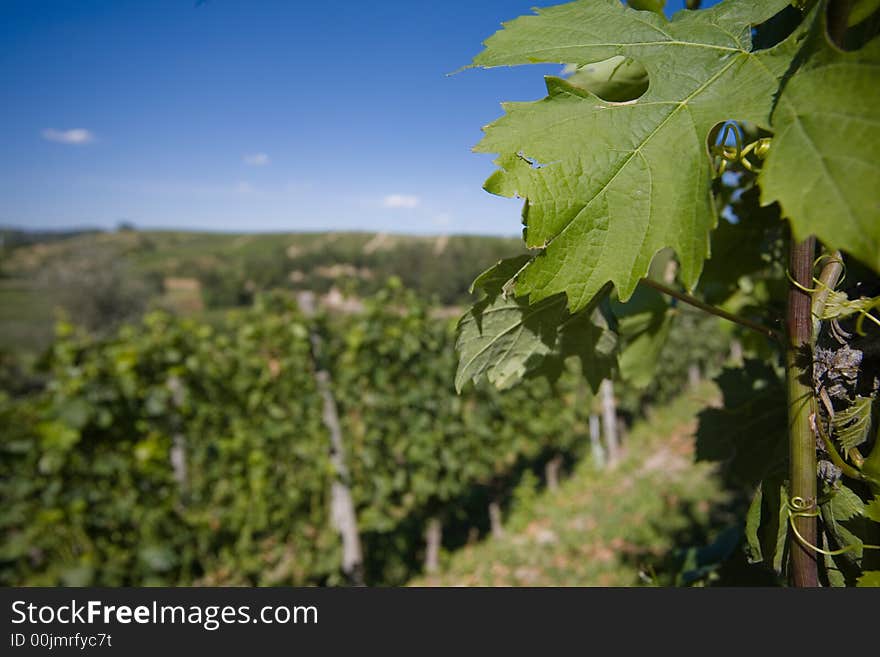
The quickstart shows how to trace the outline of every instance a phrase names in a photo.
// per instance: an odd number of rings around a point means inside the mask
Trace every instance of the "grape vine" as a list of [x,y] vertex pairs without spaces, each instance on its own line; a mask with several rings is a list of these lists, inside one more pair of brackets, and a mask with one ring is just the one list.
[[350,486],[363,545],[367,583],[401,584],[421,570],[424,528],[436,518],[449,542],[488,515],[488,504],[508,497],[523,471],[558,455],[571,459],[586,444],[585,383],[563,371],[554,386],[540,379],[503,394],[491,387],[467,385],[461,397],[454,392],[454,324],[431,316],[430,306],[395,281],[366,300],[363,314],[307,316],[283,293],[259,296],[256,305],[210,324],[156,312],[108,337],[89,337],[64,324],[43,365],[47,388],[26,396],[0,393],[0,492],[3,498],[0,582],[11,585],[290,585],[346,583],[341,542],[330,516],[335,477],[309,336],[319,334],[341,425]]
[[[748,556],[798,586],[876,583],[880,447],[878,347],[880,340],[880,228],[876,197],[880,176],[877,70],[880,66],[880,12],[872,1],[815,0],[789,5],[788,0],[726,0],[708,9],[681,11],[667,21],[656,3],[583,0],[543,9],[510,22],[488,40],[472,66],[485,68],[542,62],[564,65],[562,75],[546,77],[548,97],[535,102],[504,103],[505,115],[487,127],[477,150],[497,154],[498,170],[484,184],[487,192],[524,199],[523,236],[532,253],[496,264],[474,283],[484,296],[458,323],[459,381],[484,378],[502,387],[537,374],[551,374],[560,362],[576,355],[591,386],[611,375],[634,382],[661,352],[644,344],[666,340],[662,319],[670,297],[733,322],[746,359],[742,377],[729,369],[720,375],[726,409],[703,413],[697,455],[726,460],[730,480],[753,491],[753,502],[745,521]],[[635,339],[629,317],[645,308],[645,294],[665,294],[652,310],[658,318]],[[670,250],[678,269],[669,277]],[[850,279],[845,289],[840,275],[845,266]]]

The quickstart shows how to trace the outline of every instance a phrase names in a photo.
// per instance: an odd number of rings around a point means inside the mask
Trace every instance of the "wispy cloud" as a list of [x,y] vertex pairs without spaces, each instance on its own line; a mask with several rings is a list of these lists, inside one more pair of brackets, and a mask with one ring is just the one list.
[[65,130],[58,130],[51,128],[47,128],[42,131],[43,138],[50,141],[67,144],[78,145],[86,144],[94,141],[94,134],[90,131],[86,129],[80,128]]
[[416,207],[420,204],[420,200],[419,196],[398,194],[392,194],[384,197],[382,203],[383,207],[388,208],[402,208],[411,209]]
[[267,166],[270,162],[270,157],[265,153],[257,153],[247,154],[243,156],[243,162],[249,166]]

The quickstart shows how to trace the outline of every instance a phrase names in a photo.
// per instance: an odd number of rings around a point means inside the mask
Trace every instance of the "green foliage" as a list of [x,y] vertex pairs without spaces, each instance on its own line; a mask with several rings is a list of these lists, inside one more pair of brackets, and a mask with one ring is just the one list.
[[656,13],[662,15],[666,3],[665,0],[628,0],[627,4],[634,9],[640,10],[651,11]]
[[628,304],[612,303],[612,312],[617,320],[618,332],[625,345],[620,358],[620,377],[637,388],[646,388],[654,378],[661,350],[666,342],[672,325],[671,316],[667,311],[668,306],[664,297],[658,292],[649,288],[638,288]]
[[778,484],[767,486],[767,495],[764,494],[764,481],[758,485],[746,516],[745,532],[747,541],[746,552],[749,563],[759,563],[764,562],[772,565],[777,572],[781,572],[783,555],[787,530],[787,516],[785,504],[785,489]]
[[824,555],[824,564],[829,583],[833,586],[855,585],[865,569],[870,571],[869,565],[876,565],[878,561],[867,547],[862,546],[877,543],[880,536],[880,527],[873,522],[866,509],[867,506],[858,492],[859,486],[840,482],[836,486],[825,485],[820,505],[820,514],[828,548],[838,550],[837,554]]
[[[707,10],[679,12],[668,22],[653,3],[601,1],[562,4],[510,22],[488,40],[472,65],[485,67],[544,62],[566,63],[569,78],[546,77],[548,96],[541,101],[504,104],[505,115],[489,126],[477,150],[498,154],[499,169],[485,183],[487,192],[524,198],[525,244],[534,251],[511,268],[494,271],[493,285],[516,303],[519,316],[541,313],[526,350],[504,342],[492,349],[498,331],[490,330],[483,345],[473,339],[478,321],[462,319],[462,367],[475,362],[474,348],[488,344],[476,371],[505,386],[539,370],[532,365],[556,350],[553,338],[568,319],[555,304],[573,313],[601,306],[610,294],[627,303],[610,305],[609,329],[617,333],[619,374],[631,387],[652,389],[676,330],[662,299],[647,297],[637,283],[656,274],[670,246],[678,263],[678,284],[698,296],[689,302],[749,325],[781,329],[790,285],[786,257],[791,242],[815,234],[825,256],[814,267],[841,260],[855,280],[852,294],[807,279],[798,285],[815,299],[813,337],[796,353],[763,337],[736,335],[749,359],[741,370],[727,369],[719,377],[725,405],[701,413],[697,458],[724,462],[728,483],[747,495],[758,487],[745,521],[749,558],[783,574],[787,539],[791,517],[809,518],[812,501],[789,489],[786,405],[801,404],[799,436],[809,453],[807,418],[817,442],[827,432],[817,474],[825,487],[819,535],[825,546],[806,546],[827,556],[822,576],[828,584],[855,583],[862,571],[874,568],[860,552],[870,542],[871,524],[851,510],[876,496],[880,441],[877,425],[876,327],[879,323],[875,272],[880,271],[880,230],[874,193],[879,184],[876,70],[880,64],[880,28],[873,0],[853,4],[849,32],[826,26],[829,1],[810,2],[796,9],[783,0],[727,0]],[[769,364],[785,362],[789,391],[808,390],[803,398],[787,400],[780,371]],[[799,471],[793,480],[799,488],[815,474]],[[664,275],[671,295],[687,300]],[[471,313],[479,319],[485,299]]]
[[[441,516],[453,522],[475,488],[485,488],[495,497],[515,485],[519,471],[548,454],[571,454],[586,443],[579,412],[588,410],[580,401],[583,386],[571,372],[561,371],[554,387],[540,378],[514,390],[501,392],[487,385],[466,385],[462,395],[457,395],[451,382],[455,369],[454,326],[431,317],[430,308],[415,294],[394,284],[368,300],[363,314],[335,319],[328,325],[328,343],[333,354],[334,383],[350,458],[349,466],[360,526],[374,542],[376,535],[406,535],[405,525],[415,522],[421,528],[430,517]],[[418,551],[421,533],[409,537],[411,552]],[[390,575],[382,570],[379,580],[389,582]]]
[[857,25],[876,12],[880,5],[880,0],[856,0],[852,3],[848,23],[849,27]]
[[363,315],[336,320],[345,329],[329,336],[335,348],[334,384],[348,446],[353,458],[350,465],[356,501],[364,511],[358,515],[361,526],[368,531],[387,531],[416,510],[428,510],[461,495],[472,482],[488,476],[487,464],[474,449],[479,444],[461,434],[467,430],[462,400],[456,398],[450,388],[454,364],[449,346],[450,332],[446,322],[429,319],[427,307],[412,292],[391,288],[370,299]]
[[[277,289],[310,290],[323,294],[335,287],[354,294],[366,296],[376,293],[393,274],[426,299],[449,305],[466,302],[470,282],[488,263],[522,250],[516,239],[480,236],[448,236],[426,237],[362,233],[232,234],[155,231],[118,231],[114,233],[91,232],[75,234],[5,233],[8,240],[0,253],[0,348],[38,353],[52,342],[55,307],[67,307],[69,320],[111,333],[122,320],[134,321],[143,311],[158,307],[191,314],[203,305],[209,313],[217,314],[228,308],[250,306],[258,294]],[[173,277],[190,279],[200,287],[181,300],[163,290],[165,280]]]
[[848,451],[866,442],[869,438],[869,432],[871,425],[871,408],[874,400],[870,397],[856,396],[853,404],[836,414],[832,420],[832,429],[835,437],[843,450]]
[[748,360],[743,368],[725,369],[716,379],[724,398],[723,408],[708,408],[700,413],[696,455],[699,460],[722,461],[726,463],[725,474],[731,482],[737,484],[756,484],[784,471],[787,457],[785,395],[779,376],[772,368],[754,360]]
[[567,79],[570,84],[583,88],[604,100],[614,102],[624,102],[638,98],[648,89],[649,81],[647,72],[641,64],[632,59],[617,55],[603,61],[576,67]]
[[[749,25],[762,22],[784,7],[786,1],[729,0],[705,11],[680,13],[669,23],[660,15],[628,9],[615,0],[576,2],[540,10],[537,16],[516,19],[486,42],[486,50],[473,60],[475,66],[511,65],[536,62],[566,62],[583,65],[617,56],[631,57],[645,67],[651,82],[649,90],[634,103],[609,103],[562,79],[547,78],[548,97],[535,103],[505,103],[507,114],[489,127],[477,150],[500,154],[497,163],[502,168],[485,183],[488,192],[525,198],[526,245],[543,251],[517,274],[516,291],[535,302],[564,292],[572,312],[587,306],[609,281],[614,283],[622,300],[628,299],[659,249],[674,247],[680,263],[682,280],[688,288],[694,287],[708,253],[709,233],[718,221],[710,190],[712,171],[705,150],[711,129],[733,116],[768,128],[775,93],[796,49],[794,37],[770,50],[752,53]],[[749,94],[728,93],[747,86]]]
[[880,587],[880,571],[867,571],[859,577],[857,586],[861,587]]
[[504,500],[525,470],[556,454],[575,455],[585,447],[586,385],[572,372],[562,369],[553,387],[542,378],[504,394],[489,386],[469,386],[461,397],[453,390],[455,328],[415,294],[394,282],[367,301],[363,314],[306,319],[284,295],[261,295],[252,309],[236,311],[213,325],[156,312],[102,340],[81,335],[64,325],[47,361],[48,387],[37,393],[0,397],[0,491],[5,502],[0,518],[4,538],[0,552],[0,581],[6,584],[206,585],[339,583],[339,540],[329,520],[329,493],[333,475],[311,360],[309,333],[321,333],[342,424],[352,491],[368,554],[371,583],[402,583],[417,570],[425,521],[433,516],[444,518],[451,545],[485,514],[485,503],[475,511],[472,503],[483,494]]
[[[0,411],[5,430],[2,444],[3,534],[2,581],[7,584],[181,584],[308,583],[334,573],[336,542],[326,523],[326,494],[330,473],[320,416],[320,405],[309,373],[307,332],[295,309],[286,304],[269,313],[261,308],[233,317],[223,332],[158,313],[148,316],[143,324],[101,341],[63,334],[51,353],[52,383],[43,395],[14,402],[4,398]],[[187,468],[177,475],[171,462],[177,442]]]
[[[415,579],[414,585],[487,586],[627,586],[673,584],[684,563],[675,550],[685,545],[727,546],[729,517],[710,513],[713,504],[721,505],[728,499],[710,464],[691,462],[690,426],[705,397],[717,394],[710,383],[691,393],[658,408],[649,421],[638,421],[631,430],[627,455],[615,469],[597,472],[588,460],[576,464],[570,477],[562,481],[558,490],[535,493],[531,472],[522,478],[505,524],[505,535],[457,550],[439,574]],[[712,548],[695,548],[701,559],[712,559]],[[712,575],[708,573],[694,584],[712,584]]]
[[855,52],[842,52],[828,40],[824,12],[817,12],[812,34],[801,55],[804,61],[782,88],[772,119],[775,135],[766,163],[759,177],[763,204],[778,201],[799,240],[813,233],[830,248],[844,250],[876,270],[880,270],[880,224],[877,220],[876,190],[880,184],[877,150],[880,145],[880,123],[877,119],[880,90],[875,83],[880,61],[880,40],[874,40]]
[[[746,172],[737,175],[735,184],[724,185],[719,197],[719,204],[729,208],[731,219],[721,219],[711,238],[711,257],[706,262],[699,290],[707,302],[718,305],[733,302],[735,311],[741,311],[744,303],[750,302],[756,306],[765,299],[755,299],[755,287],[767,285],[784,278],[783,250],[782,235],[783,229],[777,204],[761,207],[759,203],[759,189],[754,182],[754,177]],[[755,307],[755,311],[767,315],[767,309]]]
[[[644,336],[651,344],[659,346],[659,351],[646,350],[646,359],[632,368],[620,368],[631,377],[615,384],[619,401],[618,406],[620,410],[635,416],[641,415],[646,408],[669,403],[690,385],[688,371],[691,366],[698,367],[703,378],[710,379],[716,376],[727,361],[730,350],[731,336],[719,319],[699,312],[687,306],[679,305],[664,315],[661,331]],[[621,359],[625,361],[634,347],[625,345]],[[642,377],[635,376],[640,370]]]
[[525,299],[512,297],[503,286],[529,258],[523,256],[502,261],[482,274],[474,283],[473,288],[481,290],[486,296],[459,321],[457,347],[460,357],[455,386],[459,391],[468,380],[480,380],[483,376],[500,388],[508,387],[527,374],[548,374],[552,378],[557,376],[564,361],[573,355],[580,359],[583,373],[595,391],[602,379],[610,375],[616,364],[616,339],[609,329],[608,316],[600,307],[590,307],[572,315],[566,310],[564,298],[559,295],[530,306]]

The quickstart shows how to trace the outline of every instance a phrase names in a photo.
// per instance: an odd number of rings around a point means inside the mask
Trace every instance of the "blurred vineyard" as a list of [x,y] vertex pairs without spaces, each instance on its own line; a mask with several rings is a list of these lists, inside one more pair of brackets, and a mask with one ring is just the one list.
[[[272,295],[246,310],[232,314],[218,327],[158,312],[104,340],[89,338],[64,325],[45,362],[51,383],[39,394],[3,400],[0,421],[5,428],[2,471],[4,541],[2,575],[4,584],[277,584],[334,583],[340,559],[329,516],[327,492],[333,475],[309,351],[309,330],[324,334],[351,464],[351,481],[365,542],[415,537],[399,528],[420,524],[424,517],[460,507],[475,486],[501,487],[523,461],[572,447],[577,435],[561,428],[575,428],[574,404],[564,404],[538,383],[508,396],[481,388],[458,398],[450,387],[455,365],[450,322],[431,320],[413,295],[389,291],[374,298],[363,316],[307,320],[291,302]],[[370,563],[372,578],[390,582],[406,577],[418,546],[404,544],[384,547],[382,563]]]
[[[263,259],[279,270],[261,282],[249,259],[278,238],[124,233],[67,236],[56,241],[7,246],[3,267],[4,322],[0,350],[0,529],[0,583],[7,585],[332,585],[346,583],[339,532],[334,525],[332,487],[337,477],[317,370],[326,370],[338,415],[350,490],[363,554],[363,581],[369,584],[401,584],[437,567],[437,557],[501,532],[501,524],[521,512],[524,491],[557,486],[560,474],[597,459],[595,427],[601,404],[574,363],[561,367],[551,381],[537,377],[509,390],[469,383],[459,396],[455,391],[455,324],[462,310],[445,303],[467,299],[466,285],[493,250],[509,246],[504,239],[454,238],[441,244],[437,240],[360,235],[306,236]],[[650,410],[676,397],[698,377],[713,376],[727,356],[731,337],[715,321],[681,309],[659,323],[650,298],[622,323],[634,326],[633,340],[645,342],[638,361],[621,364],[630,375],[614,389],[622,433]],[[234,294],[219,304],[224,283],[212,277],[225,257]],[[425,257],[442,245],[458,264],[457,278],[448,276],[449,259]],[[300,308],[303,288],[324,301],[315,312]],[[134,303],[155,278],[164,281],[157,293]],[[282,273],[292,265],[311,273],[302,280]],[[403,280],[379,268],[383,264],[409,273]],[[366,262],[378,272],[365,279]],[[188,303],[168,303],[175,294]]]
[[[489,506],[504,507],[524,476],[533,477],[551,460],[577,461],[589,452],[588,419],[596,405],[580,373],[564,371],[554,384],[540,378],[507,391],[469,385],[461,396],[454,393],[454,319],[434,318],[431,307],[393,280],[354,314],[304,315],[289,294],[263,294],[252,307],[233,311],[212,323],[156,311],[102,339],[63,323],[38,368],[47,383],[30,391],[17,390],[11,382],[24,380],[6,370],[6,390],[0,398],[0,423],[3,427],[0,577],[3,584],[56,585],[210,585],[341,584],[339,539],[331,524],[329,491],[334,475],[308,336],[320,334],[341,422],[368,583],[401,584],[423,569],[425,528],[432,519],[443,524],[443,546],[449,550],[490,532]],[[641,395],[663,396],[657,389],[639,393],[621,391],[621,414],[638,415]],[[684,382],[684,367],[678,379],[663,377],[670,397]]]

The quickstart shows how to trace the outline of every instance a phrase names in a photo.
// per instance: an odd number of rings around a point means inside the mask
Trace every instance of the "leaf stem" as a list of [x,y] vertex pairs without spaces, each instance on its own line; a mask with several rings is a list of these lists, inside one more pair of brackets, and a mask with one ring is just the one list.
[[642,278],[640,283],[706,312],[742,326],[759,333],[780,343],[784,343],[784,338],[782,334],[771,328],[706,303],[689,294],[681,292],[649,278]]

